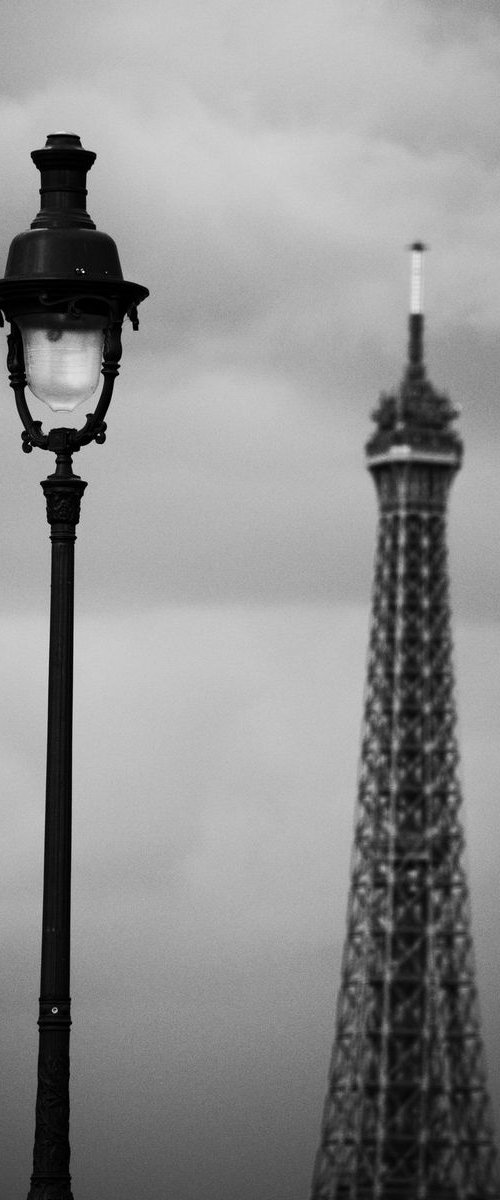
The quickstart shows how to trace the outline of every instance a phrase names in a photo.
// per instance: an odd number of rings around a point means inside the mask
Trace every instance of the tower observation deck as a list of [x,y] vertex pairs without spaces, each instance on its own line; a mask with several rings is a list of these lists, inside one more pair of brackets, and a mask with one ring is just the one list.
[[500,1185],[480,1031],[460,805],[446,535],[446,511],[449,488],[462,460],[462,442],[454,426],[458,413],[446,395],[437,392],[426,377],[423,358],[422,243],[413,244],[408,364],[398,391],[382,395],[373,416],[376,427],[366,447],[368,468],[374,479],[380,509],[358,793],[347,922],[335,1034],[320,1144],[313,1175],[311,1200],[500,1200]]

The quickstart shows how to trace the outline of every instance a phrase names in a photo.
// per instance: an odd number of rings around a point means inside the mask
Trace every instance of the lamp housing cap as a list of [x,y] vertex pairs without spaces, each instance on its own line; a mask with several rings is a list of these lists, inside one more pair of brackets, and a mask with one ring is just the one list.
[[14,237],[9,250],[4,278],[0,282],[0,306],[9,319],[15,319],[16,312],[25,311],[27,302],[31,311],[36,293],[48,289],[53,304],[55,295],[60,295],[63,309],[66,297],[72,302],[77,294],[83,299],[85,311],[99,311],[110,306],[122,317],[150,293],[140,285],[124,281],[116,244],[110,236],[97,230],[86,208],[86,176],[96,157],[95,153],[84,149],[78,135],[70,133],[56,133],[48,135],[45,147],[34,151],[31,156],[41,175],[41,207],[30,228]]

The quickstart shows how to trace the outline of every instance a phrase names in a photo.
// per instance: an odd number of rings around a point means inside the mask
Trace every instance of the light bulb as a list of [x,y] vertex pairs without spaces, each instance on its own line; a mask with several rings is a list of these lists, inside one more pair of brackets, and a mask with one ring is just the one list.
[[86,314],[76,317],[60,313],[27,314],[15,319],[22,333],[27,384],[33,394],[55,411],[71,411],[94,394],[98,386],[103,354],[104,329],[102,317]]

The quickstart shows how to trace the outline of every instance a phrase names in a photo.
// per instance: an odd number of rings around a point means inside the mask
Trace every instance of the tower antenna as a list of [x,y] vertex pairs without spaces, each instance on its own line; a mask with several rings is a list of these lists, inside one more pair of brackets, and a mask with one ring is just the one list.
[[423,242],[414,242],[409,248],[411,252],[411,276],[410,299],[410,315],[423,314],[423,254],[428,248]]
[[407,374],[410,379],[422,378],[425,370],[423,356],[423,330],[424,326],[423,303],[423,254],[429,248],[422,242],[416,241],[409,246],[411,253],[410,298],[409,329],[408,363]]

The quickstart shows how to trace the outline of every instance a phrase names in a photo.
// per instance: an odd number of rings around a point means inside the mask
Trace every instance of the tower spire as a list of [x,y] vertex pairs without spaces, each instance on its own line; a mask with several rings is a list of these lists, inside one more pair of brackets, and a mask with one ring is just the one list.
[[410,300],[409,325],[408,365],[407,372],[409,377],[413,379],[423,378],[425,371],[423,356],[423,332],[424,326],[423,303],[423,255],[427,247],[421,242],[413,242],[409,248],[411,253]]
[[[400,387],[395,391],[381,394],[378,407],[372,414],[377,429],[367,444],[368,465],[370,470],[385,461],[403,460],[445,462],[456,470],[460,465],[462,453],[462,441],[453,424],[460,413],[446,394],[437,391],[426,376],[423,354],[423,254],[426,248],[422,241],[410,245],[411,258],[408,360]],[[408,476],[406,483],[412,483]]]
[[428,247],[423,242],[413,242],[409,248],[411,252],[410,315],[414,315],[423,314],[423,254]]

